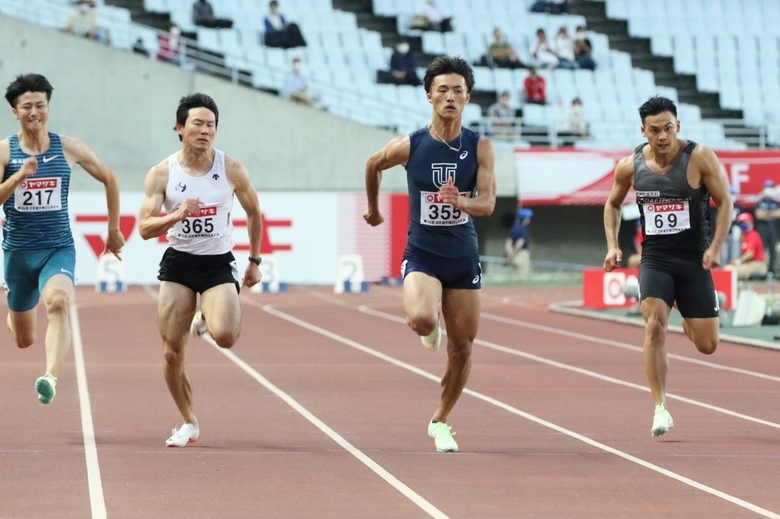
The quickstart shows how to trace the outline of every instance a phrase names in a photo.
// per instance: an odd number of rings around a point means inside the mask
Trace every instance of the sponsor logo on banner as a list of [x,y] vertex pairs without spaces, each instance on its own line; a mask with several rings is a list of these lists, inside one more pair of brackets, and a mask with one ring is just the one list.
[[626,281],[626,276],[624,272],[611,272],[605,274],[603,280],[603,300],[605,305],[625,305],[626,299],[623,293],[623,288]]

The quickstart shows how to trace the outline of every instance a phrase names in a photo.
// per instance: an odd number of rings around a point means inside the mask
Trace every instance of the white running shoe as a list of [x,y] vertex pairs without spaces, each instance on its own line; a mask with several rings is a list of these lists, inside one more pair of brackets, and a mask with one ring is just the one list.
[[190,330],[191,335],[199,337],[209,332],[206,323],[206,322],[201,311],[197,311],[194,315],[191,325]]
[[656,405],[654,415],[653,424],[651,430],[651,435],[654,437],[662,435],[668,432],[670,428],[674,425],[673,419],[664,404]]
[[178,429],[172,429],[172,435],[166,442],[166,447],[184,447],[191,443],[195,443],[199,436],[199,427],[192,424],[186,423]]
[[429,350],[434,352],[438,350],[441,344],[442,336],[440,322],[439,320],[433,332],[429,335],[420,337],[422,343],[425,348]]
[[428,435],[433,438],[436,448],[438,452],[458,452],[458,446],[453,437],[456,433],[451,431],[452,428],[443,422],[432,422],[429,423],[428,430]]

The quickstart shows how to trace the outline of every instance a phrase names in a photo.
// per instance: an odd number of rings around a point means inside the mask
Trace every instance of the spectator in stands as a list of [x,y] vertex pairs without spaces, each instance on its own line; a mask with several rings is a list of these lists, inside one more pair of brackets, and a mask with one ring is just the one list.
[[310,106],[315,106],[315,100],[310,96],[308,78],[303,74],[300,57],[293,57],[291,70],[286,79],[285,84],[285,93],[292,101]]
[[524,101],[527,103],[545,105],[546,103],[546,82],[544,77],[538,75],[536,69],[530,66],[528,75],[524,81]]
[[721,265],[728,265],[731,261],[740,257],[741,253],[741,232],[737,218],[744,210],[742,206],[738,203],[738,189],[734,186],[730,186],[730,197],[733,208],[732,213],[732,222],[727,239],[724,244],[721,255]]
[[555,14],[567,14],[569,11],[569,5],[573,0],[537,0],[531,5],[530,10],[531,12],[535,12]]
[[537,37],[537,41],[532,52],[532,55],[535,61],[536,66],[539,67],[556,68],[559,64],[559,59],[553,46],[548,41],[544,29],[540,28],[536,31]]
[[135,53],[140,54],[149,58],[150,54],[148,50],[147,50],[141,37],[138,37],[132,48],[132,52]]
[[68,17],[63,31],[74,35],[91,39],[96,39],[98,36],[99,26],[97,17],[94,11],[95,3],[87,0],[80,0],[74,3],[74,8]]
[[215,17],[212,5],[206,0],[197,0],[193,3],[192,10],[192,18],[194,25],[211,28],[231,28],[233,24],[232,20],[224,18],[217,18]]
[[592,45],[586,34],[586,28],[583,26],[578,26],[574,37],[575,53],[575,58],[579,67],[583,69],[596,70],[596,64],[592,57]]
[[517,217],[508,237],[505,241],[505,250],[508,261],[517,271],[521,279],[527,279],[530,272],[530,235],[528,227],[533,213],[532,209],[525,208],[517,210]]
[[566,69],[573,69],[577,68],[575,53],[575,43],[569,34],[566,26],[561,26],[558,31],[555,38],[555,47],[559,61],[558,67]]
[[767,271],[767,265],[764,252],[764,246],[760,235],[754,228],[754,221],[753,216],[749,213],[743,212],[737,218],[742,234],[742,239],[741,256],[725,267],[727,269],[736,270],[738,279],[743,280],[754,274],[765,274]]
[[298,25],[289,21],[279,12],[278,3],[276,0],[272,0],[269,4],[269,12],[264,19],[264,42],[267,47],[292,48],[306,46],[306,42],[302,34]]
[[181,36],[181,31],[178,25],[174,23],[170,25],[168,33],[163,33],[158,36],[158,46],[157,59],[163,61],[175,64],[180,64],[181,60],[182,41]]
[[570,108],[567,112],[565,118],[561,123],[559,130],[559,135],[563,137],[574,137],[576,139],[587,137],[589,132],[587,121],[585,119],[582,107],[582,102],[580,98],[573,98]]
[[397,45],[390,58],[390,71],[377,71],[377,82],[401,85],[408,85],[417,86],[422,84],[416,72],[417,58],[414,52],[410,50],[410,43],[406,40],[401,40]]
[[511,138],[515,135],[513,130],[515,123],[514,119],[516,114],[515,110],[510,105],[510,91],[505,91],[500,94],[498,101],[488,107],[487,115],[489,119],[491,127],[491,134],[500,138]]
[[756,203],[755,217],[756,221],[756,228],[762,239],[764,246],[767,250],[769,259],[768,264],[768,270],[775,274],[776,247],[778,239],[777,236],[778,231],[777,227],[777,223],[780,218],[780,206],[776,199],[774,182],[771,180],[767,180],[764,185],[761,198]]
[[488,51],[488,65],[497,67],[514,69],[519,68],[525,68],[520,55],[505,39],[500,28],[496,27],[493,32],[494,40],[490,45]]
[[452,30],[452,25],[451,23],[452,17],[448,12],[438,5],[436,0],[424,0],[415,13],[410,25],[410,29],[431,30],[443,32],[447,32]]

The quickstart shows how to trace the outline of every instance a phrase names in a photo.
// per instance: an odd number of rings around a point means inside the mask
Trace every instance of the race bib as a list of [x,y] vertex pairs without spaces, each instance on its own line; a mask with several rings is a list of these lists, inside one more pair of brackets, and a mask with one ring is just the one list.
[[61,210],[61,183],[62,179],[58,177],[50,178],[29,178],[21,182],[14,192],[15,197],[14,204],[15,209],[21,212],[29,212],[52,211]]
[[645,213],[645,235],[656,235],[675,234],[690,229],[690,214],[689,203],[687,200],[676,202],[659,202],[646,204],[644,207]]
[[[436,192],[431,192],[421,191],[421,198],[420,221],[421,225],[438,226],[453,226],[468,223],[469,215],[464,212],[443,201]],[[468,193],[460,193],[461,196],[468,196]]]
[[213,237],[219,235],[219,230],[215,228],[219,215],[218,206],[206,206],[200,208],[198,213],[189,216],[184,220],[177,224],[176,236],[181,239],[189,239],[201,237]]

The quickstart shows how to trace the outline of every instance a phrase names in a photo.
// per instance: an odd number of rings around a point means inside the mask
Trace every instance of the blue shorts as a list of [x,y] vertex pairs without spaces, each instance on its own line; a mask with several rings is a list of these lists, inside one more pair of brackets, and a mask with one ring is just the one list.
[[36,307],[44,286],[51,277],[58,274],[64,274],[75,282],[75,269],[76,259],[74,246],[31,251],[16,251],[4,250],[4,274],[9,308],[15,312],[23,312]]
[[478,254],[459,258],[451,258],[440,256],[415,248],[407,246],[405,250],[401,269],[401,273],[404,278],[411,272],[420,272],[440,280],[443,289],[481,289],[482,270]]

